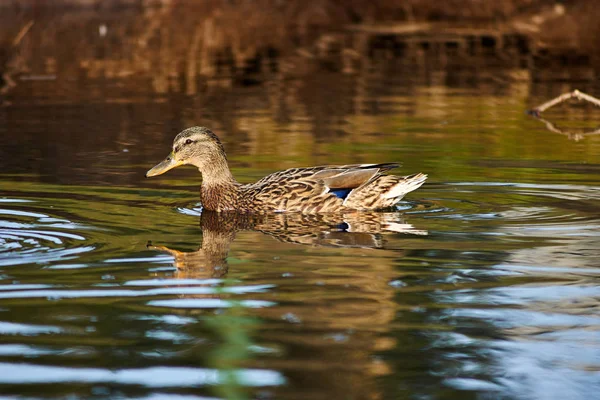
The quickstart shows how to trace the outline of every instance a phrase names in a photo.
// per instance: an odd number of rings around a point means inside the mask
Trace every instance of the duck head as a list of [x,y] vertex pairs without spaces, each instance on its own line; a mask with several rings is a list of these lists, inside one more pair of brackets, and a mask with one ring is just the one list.
[[191,164],[195,166],[202,172],[212,169],[217,165],[226,164],[226,156],[223,146],[217,136],[209,129],[205,127],[191,127],[179,133],[174,139],[171,153],[161,162],[155,166],[146,173],[146,177],[150,177],[160,175],[178,166]]

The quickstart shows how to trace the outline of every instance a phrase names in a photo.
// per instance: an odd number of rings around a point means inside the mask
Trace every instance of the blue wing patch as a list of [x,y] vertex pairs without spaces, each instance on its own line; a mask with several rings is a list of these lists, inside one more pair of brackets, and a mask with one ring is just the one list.
[[338,197],[338,198],[345,199],[348,195],[353,189],[347,188],[343,189],[332,189],[329,191]]
[[349,230],[347,229],[350,229],[349,223],[348,225],[346,222],[343,222],[337,225],[337,229],[342,232],[345,232]]

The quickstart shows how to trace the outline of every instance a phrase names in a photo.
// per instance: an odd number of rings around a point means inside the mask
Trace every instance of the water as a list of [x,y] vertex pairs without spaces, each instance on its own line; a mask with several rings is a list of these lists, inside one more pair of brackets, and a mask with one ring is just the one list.
[[[304,77],[253,84],[210,85],[195,94],[175,89],[164,93],[144,78],[57,74],[48,79],[36,79],[45,69],[29,71],[7,95],[0,116],[0,393],[29,398],[116,398],[457,399],[590,399],[600,390],[600,187],[600,136],[569,137],[552,132],[523,111],[573,87],[566,84],[478,79],[478,74],[457,83],[440,73],[414,77],[398,74],[346,75],[321,68]],[[145,179],[143,173],[166,155],[176,132],[194,124],[208,125],[222,137],[235,176],[244,183],[286,167],[341,163],[402,161],[401,173],[427,172],[429,182],[402,201],[395,212],[316,217],[278,215],[263,217],[220,215],[202,211],[198,198],[199,175],[192,167],[180,168],[157,178]],[[555,108],[544,116],[561,126],[583,131],[600,123],[600,111],[577,105]],[[595,95],[594,87],[578,87]]]

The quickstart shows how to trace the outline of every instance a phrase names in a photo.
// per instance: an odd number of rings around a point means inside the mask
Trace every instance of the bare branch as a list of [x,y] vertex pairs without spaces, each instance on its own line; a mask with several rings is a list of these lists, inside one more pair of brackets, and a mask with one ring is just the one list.
[[530,110],[527,112],[537,118],[539,118],[541,113],[550,108],[558,104],[566,101],[573,98],[580,100],[588,101],[596,106],[600,107],[600,100],[592,96],[579,91],[576,89],[571,92],[565,93]]
[[576,89],[571,92],[565,93],[551,100],[544,103],[537,107],[526,112],[544,124],[549,131],[565,135],[572,140],[578,141],[587,136],[600,134],[600,127],[590,131],[578,132],[567,131],[560,128],[553,123],[541,117],[541,113],[550,108],[558,104],[573,98],[586,101],[600,107],[600,100],[590,95],[583,93]]

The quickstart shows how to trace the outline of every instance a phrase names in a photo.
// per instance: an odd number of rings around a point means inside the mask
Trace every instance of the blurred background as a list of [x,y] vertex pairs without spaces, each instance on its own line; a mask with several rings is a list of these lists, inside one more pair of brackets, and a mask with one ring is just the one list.
[[[62,162],[67,170],[87,161],[77,159],[75,154],[91,152],[110,143],[136,143],[136,150],[127,161],[135,164],[157,157],[150,149],[156,142],[167,147],[171,136],[189,125],[206,124],[230,142],[229,150],[257,156],[260,150],[276,157],[275,148],[304,162],[322,162],[313,156],[326,150],[315,148],[314,140],[372,141],[384,129],[379,122],[361,116],[379,114],[414,116],[437,123],[447,121],[452,88],[477,90],[478,95],[509,96],[512,102],[521,102],[524,110],[573,88],[597,93],[600,33],[596,1],[506,0],[502,1],[452,0],[441,3],[433,0],[397,0],[233,1],[122,0],[118,1],[60,0],[53,2],[3,0],[0,5],[0,101],[5,105],[36,102],[46,105],[32,110],[16,106],[8,116],[5,107],[0,115],[4,120],[0,131],[5,139],[16,126],[22,133],[0,147],[4,165],[16,146],[24,149],[28,130],[21,122],[42,119],[45,125],[59,124],[61,133],[43,151],[58,152],[54,145],[76,146],[78,151],[61,152],[61,158],[33,157],[30,164],[10,167],[25,171],[63,170],[49,162]],[[147,140],[139,141],[132,130],[144,130]],[[284,143],[273,131],[286,131]],[[258,111],[264,118],[249,118]],[[69,181],[82,178],[69,173]],[[103,124],[94,123],[100,113]],[[275,167],[264,160],[263,168]],[[120,174],[121,183],[129,182]]]

